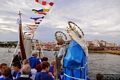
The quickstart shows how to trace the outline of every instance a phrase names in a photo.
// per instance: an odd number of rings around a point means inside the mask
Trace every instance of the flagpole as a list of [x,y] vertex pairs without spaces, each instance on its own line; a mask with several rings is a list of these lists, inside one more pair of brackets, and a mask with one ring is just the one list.
[[19,15],[18,13],[19,17],[19,21],[18,19],[19,27],[19,36],[20,48],[22,56],[22,60],[26,59],[26,55],[24,43],[24,38],[22,30],[22,23],[21,16],[22,14],[19,10]]

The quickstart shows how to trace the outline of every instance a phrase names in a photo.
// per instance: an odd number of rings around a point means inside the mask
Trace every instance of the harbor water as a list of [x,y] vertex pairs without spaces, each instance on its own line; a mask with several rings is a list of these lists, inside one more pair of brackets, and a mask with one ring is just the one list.
[[[88,74],[90,75],[88,75],[91,80],[95,80],[96,74],[100,72],[100,73],[105,74],[118,74],[119,76],[120,72],[120,55],[116,55],[104,53],[90,53],[88,59],[88,69],[89,67],[88,71],[89,69]],[[8,64],[9,65],[13,56],[13,55],[15,48],[10,49],[11,52],[8,53],[8,48],[0,48],[0,64],[3,63],[3,62]],[[44,55],[49,58],[49,62],[51,62],[55,59],[54,57],[54,53],[50,51],[44,51]]]

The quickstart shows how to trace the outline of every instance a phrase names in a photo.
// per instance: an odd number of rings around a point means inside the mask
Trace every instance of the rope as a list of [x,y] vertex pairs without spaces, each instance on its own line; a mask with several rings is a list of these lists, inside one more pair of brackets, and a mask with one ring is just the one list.
[[80,69],[82,70],[84,67],[85,69],[86,64],[87,65],[87,61],[86,63],[83,67],[74,68],[75,69],[81,70]]
[[78,80],[86,80],[84,79],[78,78],[70,76],[64,73],[64,74],[66,77]]
[[[74,69],[81,70],[84,68],[85,68],[86,64],[87,65],[87,61],[83,67],[74,68],[70,68],[70,69]],[[63,67],[66,68],[68,67]]]

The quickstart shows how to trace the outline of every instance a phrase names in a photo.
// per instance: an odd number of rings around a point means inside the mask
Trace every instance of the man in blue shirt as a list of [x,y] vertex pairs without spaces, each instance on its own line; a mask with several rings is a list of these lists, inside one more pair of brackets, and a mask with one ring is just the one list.
[[15,80],[17,78],[20,77],[21,73],[20,71],[21,69],[21,64],[19,62],[15,62],[13,65],[13,70],[14,68],[13,76]]
[[38,58],[37,59],[38,54],[35,50],[34,52],[33,50],[32,55],[29,59],[31,68],[35,68],[40,62]]

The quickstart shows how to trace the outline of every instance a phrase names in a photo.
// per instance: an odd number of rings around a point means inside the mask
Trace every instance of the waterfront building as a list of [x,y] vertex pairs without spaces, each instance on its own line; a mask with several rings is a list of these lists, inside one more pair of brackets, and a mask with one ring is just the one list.
[[100,47],[100,41],[98,40],[93,40],[92,42],[94,45],[94,47]]

